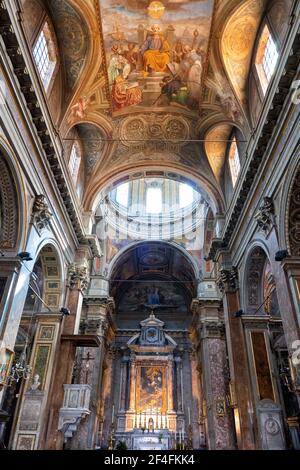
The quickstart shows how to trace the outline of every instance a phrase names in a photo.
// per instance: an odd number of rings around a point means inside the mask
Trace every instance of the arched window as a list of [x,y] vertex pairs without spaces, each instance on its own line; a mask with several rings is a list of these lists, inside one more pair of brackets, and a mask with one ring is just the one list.
[[184,208],[188,206],[193,203],[194,198],[193,189],[190,185],[181,183],[179,186],[179,204],[180,208]]
[[260,39],[256,56],[256,67],[262,89],[264,95],[266,93],[269,83],[274,73],[279,56],[276,45],[273,38],[267,25],[265,25]]
[[43,26],[38,36],[33,49],[33,54],[38,71],[45,89],[47,91],[49,87],[52,77],[56,67],[57,61],[57,56],[55,44],[47,20]]
[[158,214],[162,212],[162,191],[160,187],[150,187],[147,189],[146,198],[146,212],[150,214]]
[[69,168],[71,176],[73,180],[74,184],[76,184],[78,179],[79,170],[81,162],[81,156],[79,152],[78,148],[76,144],[74,144],[71,151],[69,163]]
[[125,183],[118,186],[116,192],[116,202],[121,205],[125,207],[129,206],[128,205],[129,193],[129,183]]
[[235,137],[232,141],[229,152],[229,164],[232,181],[233,187],[235,186],[240,170],[240,159],[237,144],[236,139]]

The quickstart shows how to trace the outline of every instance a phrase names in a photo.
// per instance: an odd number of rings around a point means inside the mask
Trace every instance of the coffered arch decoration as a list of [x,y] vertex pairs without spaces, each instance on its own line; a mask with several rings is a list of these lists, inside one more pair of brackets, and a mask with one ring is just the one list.
[[289,247],[290,254],[293,256],[300,256],[300,193],[300,169],[299,166],[297,171],[296,176],[292,184],[289,196],[289,206],[287,218],[287,236]]
[[230,18],[225,25],[221,38],[221,56],[225,65],[225,69],[232,84],[237,96],[241,102],[245,104],[247,97],[246,93],[248,76],[252,54],[252,52],[259,27],[267,2],[267,0],[249,0],[243,3]]
[[51,241],[47,242],[40,251],[37,259],[37,263],[40,263],[41,269],[41,274],[42,286],[41,295],[45,303],[52,309],[58,309],[62,300],[63,284],[63,267],[61,257],[61,255],[56,246],[53,245]]
[[248,254],[247,259],[243,282],[244,302],[245,313],[247,314],[279,316],[280,315],[276,290],[276,284],[269,259],[264,249],[260,246],[254,246]]
[[17,244],[19,229],[18,195],[16,189],[16,184],[9,166],[0,149],[0,249],[14,249]]

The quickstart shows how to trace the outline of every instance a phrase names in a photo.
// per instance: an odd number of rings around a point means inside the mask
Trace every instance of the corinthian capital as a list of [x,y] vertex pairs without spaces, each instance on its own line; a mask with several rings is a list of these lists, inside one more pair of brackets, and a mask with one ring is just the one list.
[[74,263],[73,263],[69,266],[68,273],[68,286],[72,289],[76,289],[80,290],[84,293],[87,289],[89,284],[89,280],[88,269],[86,265],[81,265]]

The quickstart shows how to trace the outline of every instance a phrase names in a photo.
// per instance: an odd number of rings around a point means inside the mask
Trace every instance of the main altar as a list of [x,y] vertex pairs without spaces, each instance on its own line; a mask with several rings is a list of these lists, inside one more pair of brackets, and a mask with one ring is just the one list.
[[151,316],[140,323],[140,332],[136,334],[128,341],[126,351],[123,356],[120,381],[121,385],[119,405],[116,422],[116,429],[112,429],[115,443],[121,442],[126,443],[127,448],[138,450],[166,450],[174,448],[178,442],[183,443],[187,437],[183,408],[182,385],[182,373],[180,361],[180,357],[176,355],[176,342],[164,330],[164,322],[158,319],[152,311]]

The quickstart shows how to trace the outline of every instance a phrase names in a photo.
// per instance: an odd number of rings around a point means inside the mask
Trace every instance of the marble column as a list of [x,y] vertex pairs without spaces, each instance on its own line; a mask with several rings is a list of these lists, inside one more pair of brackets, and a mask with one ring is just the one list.
[[200,406],[201,392],[199,375],[198,370],[198,361],[197,354],[195,349],[191,349],[189,352],[190,365],[191,369],[191,379],[192,385],[191,406],[186,406],[185,409],[186,429],[189,434],[189,439],[192,438],[193,449],[199,449],[201,441],[201,429],[199,416],[200,414]]
[[182,386],[182,358],[178,356],[177,355],[174,359],[176,364],[176,381],[177,401],[177,412],[181,413],[182,411],[183,413],[183,405]]
[[220,269],[218,283],[219,288],[223,295],[224,315],[227,345],[229,360],[231,389],[236,401],[233,406],[237,445],[239,450],[252,450],[256,448],[255,438],[252,420],[249,411],[253,409],[253,399],[251,389],[250,375],[245,337],[241,318],[235,316],[236,312],[240,309],[239,292],[238,286],[237,271],[234,267],[227,269]]
[[195,299],[192,304],[194,328],[198,330],[198,338],[200,342],[200,352],[203,375],[203,386],[206,402],[206,408],[207,428],[208,432],[207,439],[209,449],[217,450],[234,449],[234,432],[232,418],[232,411],[227,400],[229,383],[228,379],[225,334],[223,314],[220,308],[220,301],[217,299],[207,299],[203,300]]
[[173,392],[174,388],[173,375],[173,356],[169,356],[168,363],[167,373],[168,375],[167,379],[168,387],[168,402],[167,400],[168,406],[168,412],[173,412],[174,410],[174,401]]
[[130,361],[130,390],[129,409],[130,411],[134,412],[136,408],[136,368],[135,355],[132,355]]
[[129,356],[125,355],[124,355],[121,360],[121,372],[120,389],[119,410],[121,412],[125,412],[126,408],[126,394],[127,382],[128,376],[127,378]]
[[113,375],[114,369],[114,364],[116,356],[116,351],[110,347],[106,352],[104,360],[105,372],[103,379],[101,394],[100,409],[100,416],[103,423],[102,428],[102,433],[100,438],[102,446],[108,447],[111,433],[116,430],[115,425],[117,421],[117,411],[114,405]]

